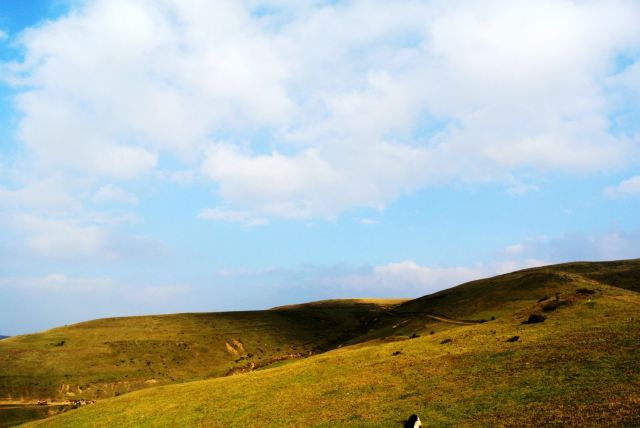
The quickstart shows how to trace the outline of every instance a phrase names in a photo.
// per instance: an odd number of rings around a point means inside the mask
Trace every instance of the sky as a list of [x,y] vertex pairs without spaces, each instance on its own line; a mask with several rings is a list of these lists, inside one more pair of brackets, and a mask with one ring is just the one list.
[[576,260],[640,258],[640,3],[632,0],[458,0],[392,1],[218,0],[0,0],[0,335],[21,334],[95,318],[140,314],[263,309],[283,304],[342,297],[418,297],[470,280],[534,266]]

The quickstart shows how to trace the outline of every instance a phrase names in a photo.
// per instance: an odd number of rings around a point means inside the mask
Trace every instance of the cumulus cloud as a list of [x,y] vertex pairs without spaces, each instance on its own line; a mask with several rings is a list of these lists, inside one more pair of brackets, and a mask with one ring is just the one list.
[[617,186],[606,188],[604,191],[605,196],[611,198],[619,198],[636,197],[640,196],[640,176],[635,176],[628,179],[621,181]]
[[[344,2],[295,2],[172,0],[133,2],[122,0],[88,0],[78,3],[68,15],[23,32],[17,39],[25,53],[23,60],[3,65],[3,73],[19,93],[15,101],[21,117],[17,136],[44,167],[74,169],[86,174],[128,179],[155,169],[160,156],[169,155],[190,168],[200,167],[229,208],[259,217],[330,218],[355,206],[382,208],[398,197],[433,183],[456,180],[511,180],[522,171],[589,172],[623,167],[638,154],[634,135],[611,132],[612,107],[607,83],[619,73],[618,85],[634,86],[634,63],[619,71],[615,58],[640,48],[640,7],[635,1],[504,0],[450,1]],[[535,189],[534,183],[510,188],[516,193]]]
[[59,175],[54,175],[35,180],[12,189],[0,187],[0,210],[35,209],[50,212],[66,211],[67,212],[77,210],[81,208],[81,204],[74,195],[72,183],[68,180]]
[[436,267],[422,266],[410,260],[400,262],[387,264],[373,267],[370,271],[346,276],[342,278],[336,278],[337,282],[343,287],[351,290],[356,293],[384,293],[388,294],[399,293],[411,296],[428,294],[478,278],[488,276],[489,269],[481,266],[469,267]]
[[16,99],[18,108],[23,114],[19,134],[24,143],[45,163],[78,168],[84,171],[124,178],[148,171],[156,164],[158,150],[163,149],[182,154],[189,154],[223,123],[232,122],[237,126],[278,122],[290,105],[279,84],[284,70],[244,9],[232,2],[209,3],[196,1],[176,2],[158,1],[139,3],[97,0],[84,2],[69,15],[22,33],[19,40],[27,50],[23,62],[10,64],[14,84],[25,89]]
[[[421,157],[417,150],[392,144],[372,144],[366,158],[340,160],[340,151],[332,153],[336,163],[326,160],[316,149],[309,149],[294,156],[288,156],[275,152],[263,155],[242,152],[226,145],[218,145],[208,151],[203,167],[203,173],[219,183],[219,193],[223,198],[236,206],[254,210],[263,214],[289,218],[330,217],[354,204],[381,208],[385,203],[389,194],[400,188],[413,188],[413,175],[408,165],[418,165]],[[376,174],[380,183],[372,183],[368,180]]]

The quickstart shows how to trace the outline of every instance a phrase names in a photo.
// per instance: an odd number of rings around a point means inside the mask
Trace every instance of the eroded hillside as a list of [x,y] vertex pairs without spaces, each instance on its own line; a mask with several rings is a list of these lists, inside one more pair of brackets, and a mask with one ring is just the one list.
[[291,310],[286,309],[267,311],[185,314],[102,319],[54,329],[36,334],[18,336],[0,341],[0,400],[26,400],[43,399],[54,400],[103,398],[150,386],[221,376],[248,371],[326,351],[360,334],[370,318],[396,305],[392,301],[346,301],[338,307],[319,308],[314,306],[308,310],[303,305]]

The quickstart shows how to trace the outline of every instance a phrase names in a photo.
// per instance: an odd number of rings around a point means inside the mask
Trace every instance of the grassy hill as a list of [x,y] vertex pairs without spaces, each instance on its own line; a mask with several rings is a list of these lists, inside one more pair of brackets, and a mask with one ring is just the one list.
[[[290,328],[289,344],[299,334],[316,337],[328,334],[326,325],[341,325],[339,336],[326,337],[327,352],[280,366],[231,376],[172,385],[164,385],[133,392],[37,422],[32,426],[236,426],[257,425],[264,427],[305,425],[394,427],[412,413],[418,413],[429,427],[466,426],[640,426],[640,293],[640,260],[600,263],[574,263],[530,269],[470,283],[404,303],[393,302],[328,301],[267,311],[269,319],[277,314],[287,314],[292,324],[306,322],[307,328]],[[261,324],[238,315],[247,330]],[[255,333],[256,343],[260,342],[271,327]],[[235,336],[224,336],[227,342]]]
[[102,319],[53,329],[41,333],[11,337],[0,342],[0,401],[44,399],[52,400],[104,398],[151,386],[227,375],[260,368],[332,349],[345,341],[362,333],[363,326],[369,318],[402,302],[382,300],[348,300],[338,304],[298,305],[294,308],[269,311],[185,314]]
[[[237,426],[258,425],[262,427],[295,426],[344,426],[399,427],[401,420],[416,412],[431,427],[466,426],[640,426],[640,296],[636,291],[609,285],[605,274],[593,279],[594,270],[577,273],[578,265],[572,264],[525,271],[463,285],[453,289],[437,302],[451,302],[451,306],[433,305],[433,296],[406,303],[387,313],[388,319],[413,315],[419,320],[432,312],[444,315],[445,322],[428,318],[427,330],[435,323],[446,324],[448,328],[411,339],[396,334],[393,341],[384,338],[337,349],[284,366],[235,376],[152,388],[124,395],[31,424],[35,426]],[[454,324],[453,316],[472,317],[496,312],[496,319],[482,323]],[[637,260],[626,264],[625,285],[640,280]],[[532,315],[545,316],[542,322],[526,323]],[[599,264],[596,269],[601,275],[607,265]]]
[[576,284],[597,289],[604,285],[640,291],[640,260],[628,260],[611,262],[576,262],[529,269],[467,283],[450,289],[409,301],[398,307],[397,312],[411,312],[416,311],[439,312],[450,317],[474,319],[490,319],[490,317],[508,313],[518,308],[524,303],[530,303],[545,297],[555,297],[555,293],[560,293],[560,298],[573,293]]
[[[584,293],[599,293],[605,289],[620,288],[638,292],[640,288],[640,259],[606,262],[575,262],[527,269],[493,277],[469,282],[458,286],[402,303],[391,310],[376,317],[367,325],[367,333],[350,341],[351,344],[371,339],[389,339],[427,333],[445,331],[465,323],[470,324],[513,315],[524,309],[524,314],[532,308],[544,312],[571,303],[575,298],[576,290],[582,289]],[[580,294],[583,298],[591,294]]]

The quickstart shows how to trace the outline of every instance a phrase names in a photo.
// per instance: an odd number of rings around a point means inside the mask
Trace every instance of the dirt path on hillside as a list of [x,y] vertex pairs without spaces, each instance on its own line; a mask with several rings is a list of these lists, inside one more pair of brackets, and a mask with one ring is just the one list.
[[447,323],[459,325],[471,325],[478,324],[484,322],[484,321],[459,320],[452,319],[444,316],[431,313],[425,313],[424,315],[428,317],[429,318],[439,321]]
[[453,319],[443,315],[429,312],[391,312],[390,314],[394,316],[420,315],[430,318],[434,320],[446,323],[460,325],[472,325],[479,324],[485,322],[484,320],[459,320]]

